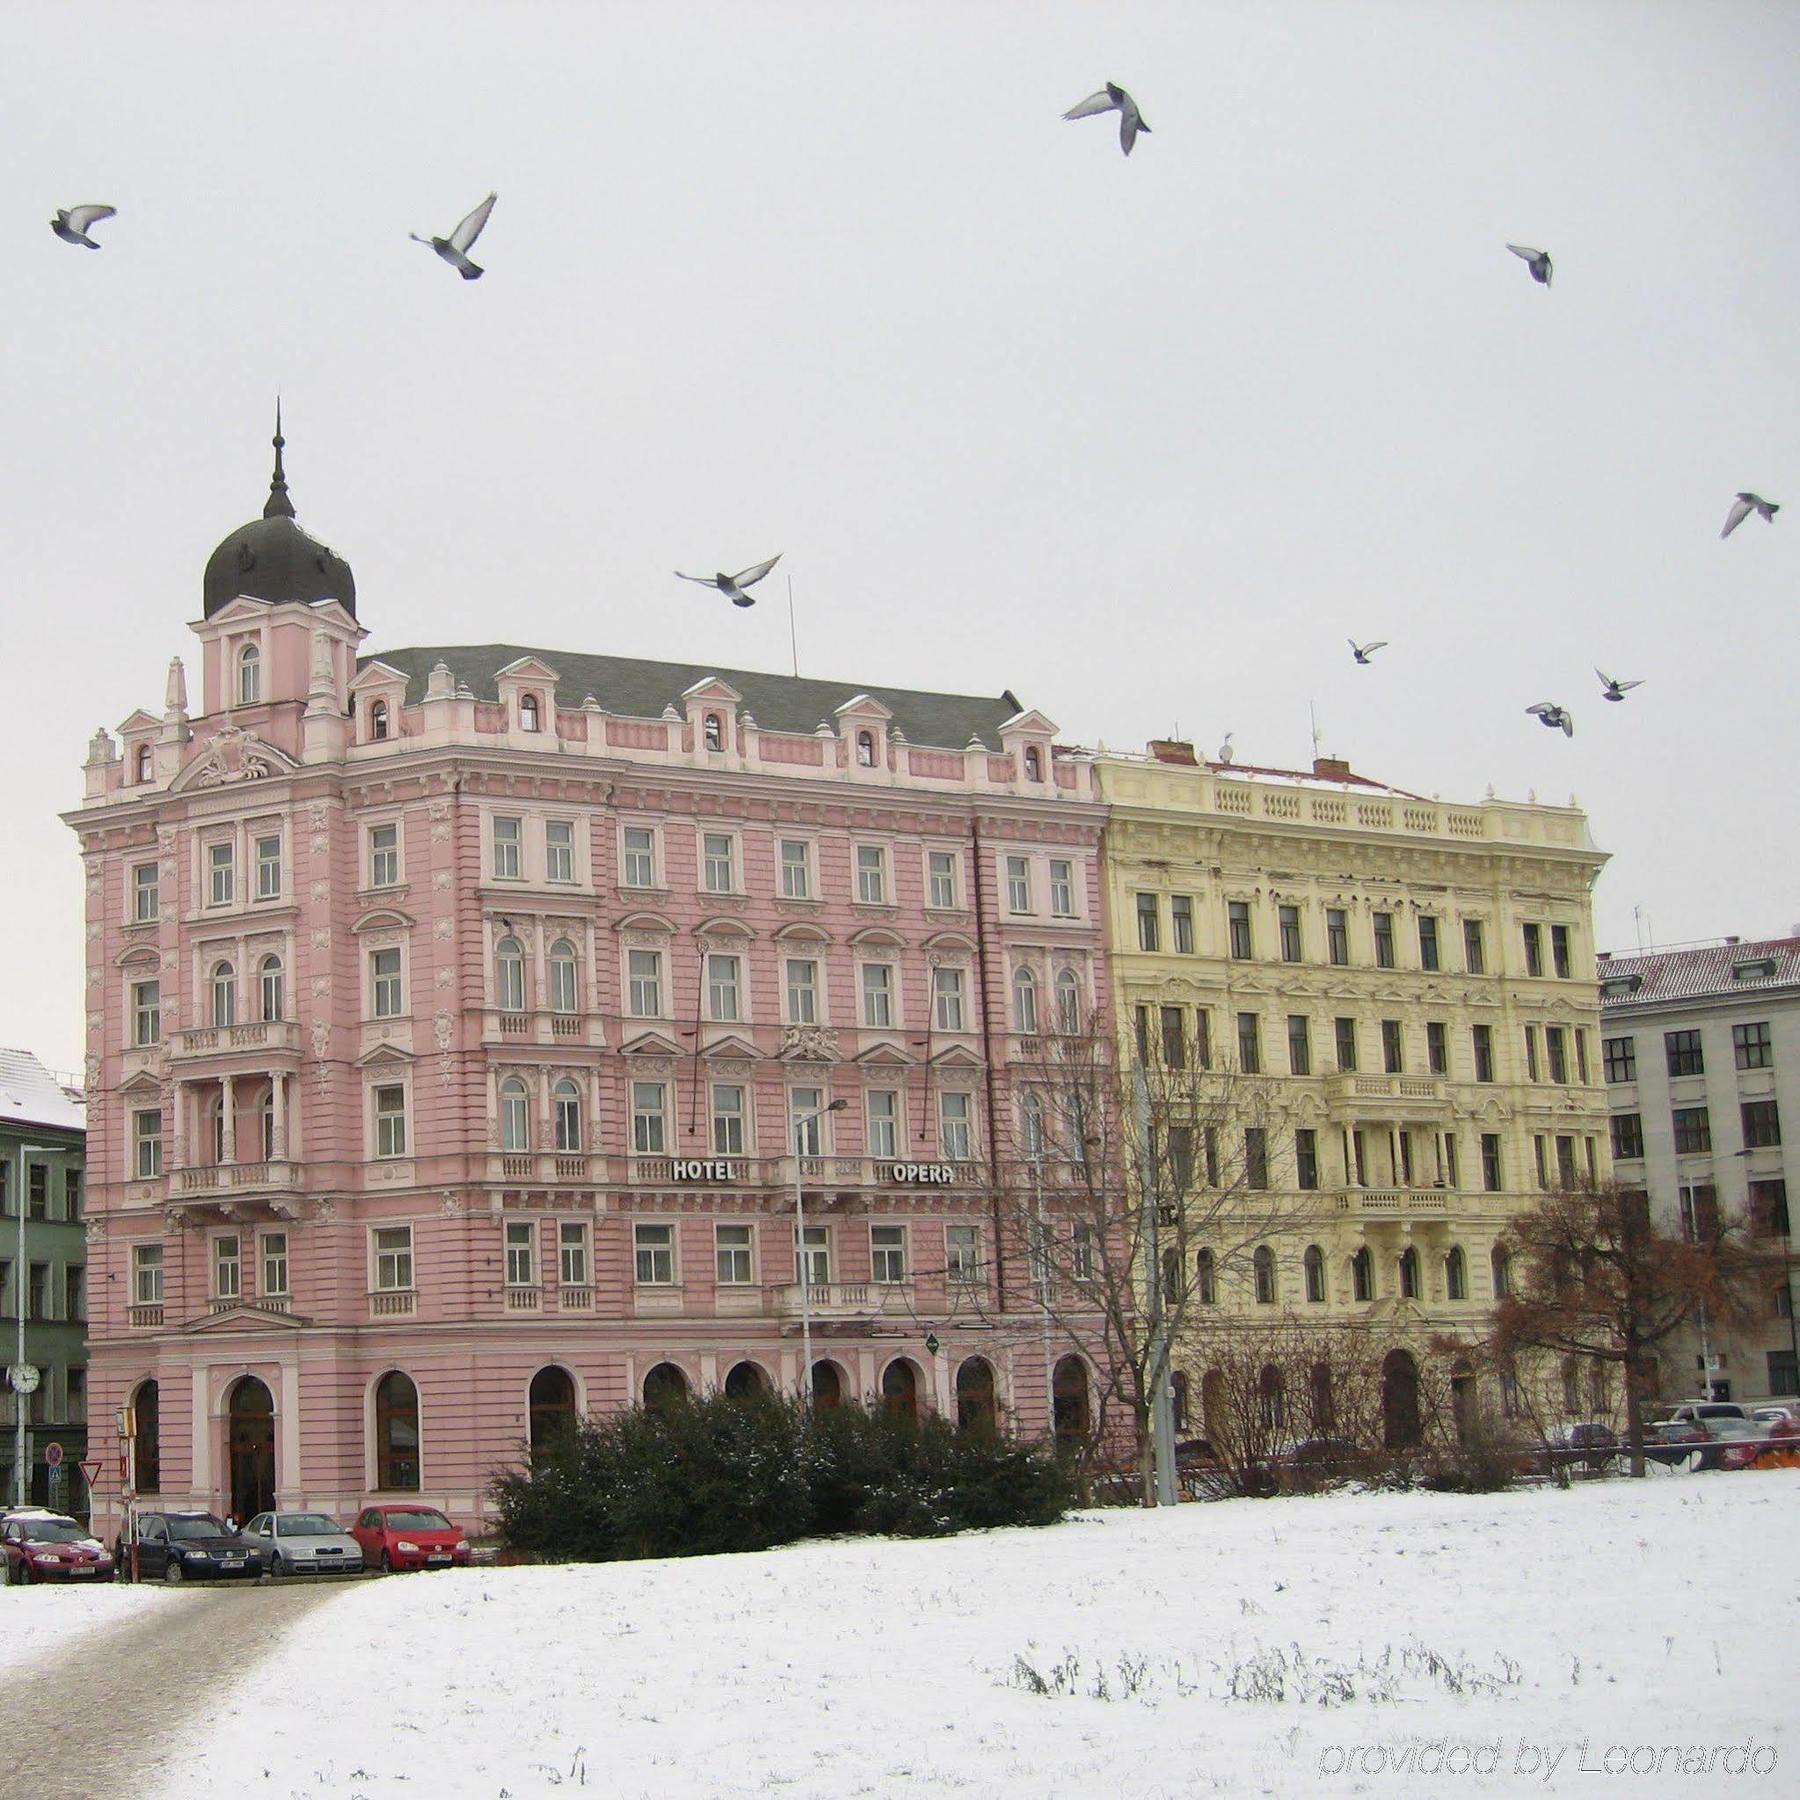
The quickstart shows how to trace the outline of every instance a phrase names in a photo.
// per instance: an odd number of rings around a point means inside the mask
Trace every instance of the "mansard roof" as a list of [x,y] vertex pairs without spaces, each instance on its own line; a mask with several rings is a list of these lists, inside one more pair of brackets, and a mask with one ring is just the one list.
[[441,660],[480,699],[498,699],[497,673],[522,658],[536,658],[558,672],[560,701],[571,705],[590,692],[608,712],[638,718],[659,718],[670,705],[680,713],[684,696],[709,676],[729,683],[762,729],[810,735],[851,701],[863,696],[881,702],[910,743],[961,750],[974,738],[998,752],[1000,726],[1021,712],[1020,702],[1008,691],[994,697],[948,694],[740,670],[714,664],[678,663],[533,648],[506,643],[468,646],[423,646],[384,650],[378,660],[408,676],[408,703],[422,700],[431,668]]

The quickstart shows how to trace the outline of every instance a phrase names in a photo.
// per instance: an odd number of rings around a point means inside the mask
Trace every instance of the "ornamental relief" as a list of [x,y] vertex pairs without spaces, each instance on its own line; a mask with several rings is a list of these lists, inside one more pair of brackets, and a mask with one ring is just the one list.
[[616,934],[620,943],[628,947],[658,949],[667,948],[671,934],[668,930],[650,930],[641,928],[620,931]]

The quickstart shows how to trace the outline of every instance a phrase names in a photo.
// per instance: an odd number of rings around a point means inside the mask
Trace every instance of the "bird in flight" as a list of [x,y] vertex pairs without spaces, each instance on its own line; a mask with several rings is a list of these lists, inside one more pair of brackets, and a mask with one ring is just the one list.
[[1778,503],[1770,502],[1751,492],[1738,492],[1721,533],[1721,538],[1728,537],[1751,512],[1757,512],[1764,520],[1772,523],[1774,515],[1780,508]]
[[1574,734],[1573,716],[1566,708],[1548,701],[1535,704],[1525,709],[1528,714],[1535,715],[1544,726],[1551,729],[1561,729],[1565,735],[1572,738]]
[[1360,645],[1353,639],[1347,639],[1353,654],[1355,662],[1359,665],[1368,665],[1373,653],[1381,648],[1386,647],[1387,640],[1376,640]]
[[721,572],[709,577],[695,576],[676,571],[678,578],[715,588],[739,607],[748,608],[756,603],[755,598],[742,591],[763,579],[780,559],[780,552],[774,557],[732,575]]
[[1615,702],[1622,701],[1626,692],[1642,684],[1641,680],[1620,680],[1613,678],[1596,668],[1595,672],[1603,684],[1603,699]]
[[481,233],[495,204],[498,195],[491,193],[458,224],[448,238],[436,237],[424,238],[415,233],[409,233],[413,240],[428,245],[466,280],[478,279],[484,272],[483,268],[471,261],[466,254]]
[[1535,281],[1547,287],[1551,285],[1553,267],[1551,258],[1548,252],[1509,242],[1506,247],[1513,253],[1526,261],[1530,274]]
[[116,208],[102,204],[89,204],[67,209],[59,209],[50,223],[52,231],[63,241],[96,250],[103,247],[88,235],[93,225],[116,214]]
[[1064,120],[1073,120],[1117,110],[1120,114],[1120,142],[1123,153],[1129,156],[1140,131],[1146,133],[1152,129],[1143,119],[1134,100],[1125,89],[1109,81],[1104,88],[1080,102],[1063,115]]

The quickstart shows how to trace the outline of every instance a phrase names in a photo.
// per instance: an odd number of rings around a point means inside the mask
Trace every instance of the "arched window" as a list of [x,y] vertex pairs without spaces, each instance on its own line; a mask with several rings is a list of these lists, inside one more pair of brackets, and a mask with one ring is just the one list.
[[892,1416],[911,1421],[916,1421],[919,1409],[918,1398],[918,1376],[913,1364],[905,1358],[897,1358],[887,1366],[882,1377],[882,1402],[884,1411]]
[[1416,1361],[1406,1350],[1395,1348],[1383,1361],[1382,1392],[1383,1431],[1384,1447],[1392,1450],[1418,1446],[1422,1438],[1418,1393],[1418,1374]]
[[1305,1251],[1303,1262],[1306,1300],[1310,1303],[1322,1303],[1325,1299],[1325,1267],[1323,1253],[1317,1245],[1311,1245]]
[[828,1361],[821,1360],[814,1363],[812,1370],[812,1403],[817,1408],[826,1409],[838,1407],[841,1403],[843,1391],[843,1379],[836,1365]]
[[1076,1355],[1066,1355],[1054,1367],[1052,1386],[1055,1435],[1059,1442],[1067,1444],[1079,1443],[1090,1435],[1092,1428],[1088,1373],[1085,1364]]
[[1580,1412],[1580,1401],[1579,1362],[1574,1356],[1564,1358],[1561,1369],[1562,1405],[1565,1413],[1572,1415]]
[[1200,1305],[1209,1306],[1216,1304],[1216,1261],[1214,1252],[1209,1248],[1202,1248],[1196,1253],[1195,1266],[1195,1299]]
[[1035,782],[1042,780],[1041,754],[1036,746],[1027,746],[1024,755],[1024,764],[1026,779]]
[[520,697],[519,706],[520,724],[523,731],[536,732],[540,730],[540,718],[539,703],[535,695],[528,693]]
[[133,1470],[135,1489],[139,1495],[160,1493],[160,1417],[158,1384],[154,1379],[142,1381],[130,1402],[135,1429]]
[[1162,1273],[1163,1297],[1165,1304],[1172,1307],[1179,1305],[1183,1297],[1184,1263],[1180,1250],[1173,1246],[1162,1252]]
[[1611,1409],[1609,1373],[1606,1363],[1596,1359],[1589,1362],[1587,1371],[1588,1405],[1590,1417],[1598,1419],[1604,1417]]
[[579,1010],[576,951],[572,941],[560,938],[551,945],[549,953],[550,1010],[560,1014],[573,1014]]
[[418,1392],[412,1380],[403,1372],[391,1371],[382,1378],[375,1391],[377,1490],[417,1491],[421,1484]]
[[136,778],[139,783],[147,783],[153,778],[153,754],[150,744],[141,744],[136,751]]
[[1280,1431],[1286,1423],[1284,1386],[1279,1370],[1273,1364],[1262,1367],[1258,1382],[1258,1404],[1261,1423],[1265,1431]]
[[1512,1291],[1510,1254],[1504,1245],[1496,1245],[1490,1254],[1493,1292],[1495,1299],[1508,1297]]
[[240,704],[256,704],[260,699],[260,652],[256,643],[245,644],[240,653],[238,667],[238,700]]
[[577,1153],[583,1148],[580,1093],[574,1079],[565,1078],[558,1081],[553,1091],[555,1147],[558,1152]]
[[994,1372],[991,1365],[982,1357],[970,1357],[959,1366],[956,1377],[957,1422],[959,1430],[993,1434],[998,1427]]
[[723,748],[723,729],[721,717],[716,713],[707,713],[703,720],[703,734],[705,749],[709,752],[720,752]]
[[1185,1372],[1177,1370],[1171,1372],[1169,1378],[1174,1427],[1179,1432],[1187,1430],[1189,1419],[1189,1383]]
[[749,1400],[767,1395],[770,1391],[770,1382],[764,1371],[755,1362],[743,1361],[734,1365],[727,1374],[723,1390],[726,1397],[733,1400]]
[[1221,1370],[1213,1368],[1203,1376],[1201,1391],[1203,1432],[1216,1443],[1229,1432],[1229,1423],[1225,1379]]
[[562,1437],[573,1428],[576,1417],[575,1387],[572,1378],[566,1370],[556,1365],[548,1365],[537,1372],[530,1385],[528,1402],[529,1416],[529,1442],[532,1456],[539,1456],[554,1448]]
[[1371,1254],[1366,1246],[1356,1251],[1351,1260],[1352,1286],[1354,1299],[1359,1302],[1369,1302],[1373,1300],[1373,1263]]
[[211,983],[212,1024],[216,1027],[228,1027],[235,1024],[235,970],[229,962],[223,960],[214,966]]
[[1267,1244],[1258,1246],[1253,1257],[1254,1297],[1258,1305],[1273,1305],[1276,1300],[1276,1270],[1274,1254]]
[[1042,1156],[1045,1148],[1045,1138],[1042,1101],[1038,1094],[1027,1091],[1021,1102],[1021,1147],[1026,1159],[1035,1160]]
[[1056,981],[1056,996],[1058,1028],[1065,1035],[1076,1035],[1081,1031],[1082,1013],[1079,984],[1073,970],[1065,969],[1059,972]]
[[502,1081],[500,1088],[500,1112],[501,1146],[504,1151],[523,1152],[529,1149],[528,1095],[524,1082],[516,1077],[508,1077]]
[[1419,1268],[1416,1250],[1410,1246],[1398,1258],[1399,1293],[1401,1298],[1414,1299],[1419,1298]]
[[222,1092],[214,1092],[207,1096],[203,1106],[204,1120],[209,1129],[214,1164],[224,1164],[224,1116]]
[[1013,978],[1013,1002],[1015,1018],[1015,1028],[1020,1034],[1032,1035],[1037,1032],[1037,1007],[1035,978],[1029,966],[1020,966],[1015,970]]
[[284,973],[282,961],[278,955],[271,953],[262,959],[259,969],[260,1016],[264,1022],[278,1022],[284,1018]]
[[257,1118],[262,1160],[266,1162],[274,1159],[274,1122],[273,1085],[272,1081],[262,1089],[257,1105]]
[[873,734],[867,730],[859,730],[856,736],[856,753],[859,766],[870,768],[875,767],[875,748]]
[[496,1002],[500,1010],[508,1012],[523,1012],[525,1003],[524,955],[518,939],[508,936],[502,938],[496,946]]
[[1462,1301],[1468,1299],[1467,1268],[1464,1253],[1460,1246],[1453,1246],[1445,1258],[1446,1298],[1452,1301]]
[[377,699],[372,702],[369,709],[369,733],[372,741],[384,740],[388,737],[389,727],[389,715],[386,700]]
[[1451,1402],[1453,1423],[1459,1442],[1468,1443],[1475,1434],[1479,1424],[1479,1393],[1476,1377],[1466,1361],[1459,1361],[1453,1368],[1451,1376]]
[[665,1414],[686,1403],[689,1398],[689,1386],[686,1376],[678,1366],[668,1362],[662,1362],[651,1368],[645,1376],[643,1384],[643,1403],[646,1411]]
[[1310,1370],[1309,1389],[1312,1428],[1316,1435],[1328,1433],[1336,1427],[1335,1404],[1330,1367],[1324,1363],[1317,1363]]

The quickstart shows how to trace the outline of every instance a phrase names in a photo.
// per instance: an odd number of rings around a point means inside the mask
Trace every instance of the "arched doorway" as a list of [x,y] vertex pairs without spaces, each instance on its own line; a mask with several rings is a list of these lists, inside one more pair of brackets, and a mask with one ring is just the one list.
[[275,1506],[275,1425],[273,1400],[269,1389],[258,1377],[245,1376],[232,1387],[228,1403],[229,1510],[240,1523]]
[[545,1454],[573,1427],[575,1420],[575,1390],[572,1378],[566,1370],[556,1365],[548,1365],[533,1377],[529,1392],[529,1442],[531,1454],[535,1457]]
[[135,1429],[134,1456],[134,1483],[136,1493],[154,1495],[160,1493],[160,1420],[158,1383],[152,1378],[140,1384],[133,1398],[132,1407]]
[[666,1414],[687,1401],[689,1397],[689,1386],[686,1376],[678,1366],[668,1362],[663,1362],[654,1366],[645,1376],[643,1386],[643,1403],[646,1411]]
[[1383,1442],[1389,1450],[1416,1447],[1422,1438],[1419,1410],[1417,1365],[1412,1355],[1403,1349],[1396,1348],[1388,1353],[1382,1365]]
[[375,1396],[376,1446],[376,1488],[382,1491],[416,1491],[420,1488],[419,1425],[418,1397],[415,1385],[405,1373],[391,1370],[377,1385]]
[[994,1434],[998,1426],[994,1371],[990,1364],[982,1357],[970,1357],[959,1366],[956,1377],[957,1420],[959,1429]]
[[882,1376],[882,1398],[884,1410],[891,1415],[913,1421],[918,1418],[918,1374],[911,1362],[904,1358],[897,1358],[888,1365]]
[[1055,1365],[1052,1385],[1055,1434],[1059,1442],[1074,1444],[1084,1440],[1090,1435],[1092,1427],[1088,1377],[1085,1365],[1079,1357],[1068,1354]]
[[741,1400],[763,1397],[770,1392],[771,1385],[765,1372],[754,1362],[742,1361],[733,1366],[728,1373],[724,1385],[724,1392],[727,1398]]
[[842,1399],[842,1378],[838,1369],[832,1362],[822,1360],[814,1363],[812,1371],[812,1399],[814,1407],[831,1408],[839,1406]]

